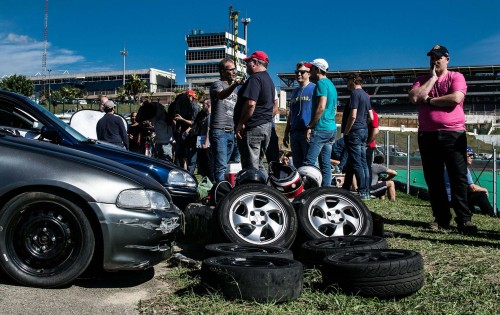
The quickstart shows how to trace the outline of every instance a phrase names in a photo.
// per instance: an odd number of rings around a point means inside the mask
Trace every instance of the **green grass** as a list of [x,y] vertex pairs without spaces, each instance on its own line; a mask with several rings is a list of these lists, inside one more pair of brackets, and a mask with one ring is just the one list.
[[368,208],[383,216],[385,221],[385,230],[401,233],[399,237],[387,238],[390,248],[409,249],[419,251],[424,258],[426,283],[423,288],[413,295],[400,299],[382,300],[349,295],[338,292],[327,292],[320,288],[321,274],[317,269],[306,269],[304,290],[298,300],[282,304],[247,302],[249,301],[228,301],[218,294],[208,293],[200,284],[199,270],[180,267],[173,267],[157,277],[165,282],[165,290],[157,294],[154,298],[139,302],[138,311],[142,314],[350,314],[500,314],[500,219],[477,215],[473,219],[480,229],[478,235],[470,236],[459,234],[455,231],[437,232],[426,229],[426,223],[431,220],[431,211],[428,202],[398,192],[398,200],[394,202],[378,200],[367,201]]

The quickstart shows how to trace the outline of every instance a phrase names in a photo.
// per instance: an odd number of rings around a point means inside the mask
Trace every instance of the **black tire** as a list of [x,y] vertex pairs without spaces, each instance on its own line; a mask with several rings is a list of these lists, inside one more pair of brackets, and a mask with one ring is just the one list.
[[85,270],[91,261],[95,246],[94,235],[91,226],[82,210],[70,200],[49,193],[39,192],[29,192],[20,194],[7,202],[0,212],[0,249],[1,259],[0,266],[10,278],[19,283],[28,286],[48,288],[63,286],[71,282]]
[[220,256],[206,259],[202,262],[201,273],[201,280],[204,285],[211,289],[220,290],[225,297],[231,299],[239,299],[263,302],[274,302],[278,303],[297,299],[301,293],[303,288],[303,267],[301,263],[297,261],[282,258],[268,257],[248,257]]
[[408,250],[382,250],[358,251],[334,254],[325,258],[322,270],[324,284],[329,285],[336,285],[344,291],[365,296],[384,298],[400,297],[409,295],[419,290],[424,285],[424,278],[423,259],[419,252]]
[[244,184],[234,188],[219,204],[216,209],[216,214],[223,234],[229,242],[246,244],[278,246],[288,248],[293,244],[297,231],[297,217],[292,205],[283,195],[274,188],[261,184]]
[[293,254],[291,250],[280,247],[275,246],[263,245],[243,244],[229,243],[220,243],[218,244],[210,244],[205,246],[205,256],[206,258],[218,256],[228,256],[249,257],[253,257],[257,256],[262,257],[271,257],[284,258],[293,260]]
[[342,253],[352,251],[378,249],[388,249],[387,241],[384,238],[376,236],[340,236],[338,237],[323,238],[307,241],[302,244],[300,256],[303,263],[314,265],[322,265],[325,257],[338,253]]
[[370,211],[364,203],[357,197],[351,193],[343,189],[332,187],[320,187],[308,190],[302,195],[295,199],[293,204],[298,213],[299,225],[306,239],[314,239],[337,236],[358,235],[371,235],[373,230],[373,222]]

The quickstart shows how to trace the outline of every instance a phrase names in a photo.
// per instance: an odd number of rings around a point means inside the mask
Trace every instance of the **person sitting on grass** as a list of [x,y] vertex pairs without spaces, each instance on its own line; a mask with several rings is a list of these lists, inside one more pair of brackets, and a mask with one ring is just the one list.
[[[472,148],[468,146],[466,154],[467,154],[467,174],[468,194],[467,192],[468,207],[471,213],[477,212],[475,209],[476,206],[479,207],[481,213],[487,215],[494,216],[495,214],[492,206],[488,198],[488,190],[485,188],[475,184],[472,178],[469,166],[473,163],[472,162],[474,155]],[[451,191],[449,178],[446,167],[444,171],[446,189],[448,197],[448,200],[451,204]]]
[[384,157],[379,155],[375,156],[371,167],[372,177],[370,192],[371,196],[377,197],[381,199],[385,199],[386,192],[390,201],[395,201],[396,199],[395,183],[391,180],[397,175],[397,172],[383,165],[384,161]]

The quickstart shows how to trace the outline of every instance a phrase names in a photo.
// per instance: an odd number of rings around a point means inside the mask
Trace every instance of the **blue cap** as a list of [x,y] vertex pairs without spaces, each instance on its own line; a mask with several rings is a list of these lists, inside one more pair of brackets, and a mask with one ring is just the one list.
[[474,153],[473,149],[469,146],[467,146],[466,152],[469,153]]

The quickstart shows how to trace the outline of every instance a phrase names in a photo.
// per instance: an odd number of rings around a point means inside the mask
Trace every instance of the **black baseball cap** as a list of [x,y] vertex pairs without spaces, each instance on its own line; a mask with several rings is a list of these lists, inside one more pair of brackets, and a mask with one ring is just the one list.
[[438,45],[435,45],[427,54],[427,56],[431,56],[429,55],[433,54],[440,58],[444,56],[449,57],[449,53],[446,47]]

